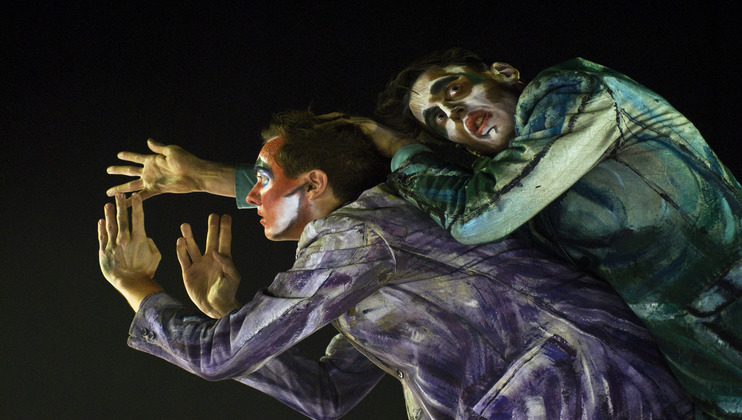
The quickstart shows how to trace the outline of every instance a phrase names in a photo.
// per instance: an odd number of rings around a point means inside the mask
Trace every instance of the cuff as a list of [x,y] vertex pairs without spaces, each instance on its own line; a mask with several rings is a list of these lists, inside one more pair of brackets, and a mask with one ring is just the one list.
[[246,198],[249,192],[256,183],[256,177],[254,171],[254,167],[251,165],[242,164],[235,167],[235,194],[236,204],[239,209],[255,208],[254,206],[247,203]]
[[433,151],[426,146],[418,143],[403,146],[396,152],[392,159],[391,164],[391,170],[394,171],[399,168],[402,164],[406,160],[414,155],[425,152],[431,152]]
[[181,304],[165,292],[157,292],[149,295],[143,299],[129,329],[129,338],[130,346],[132,341],[140,341],[151,342],[155,341],[156,337],[152,328],[152,324],[151,320],[155,318],[159,309],[165,306],[176,306]]

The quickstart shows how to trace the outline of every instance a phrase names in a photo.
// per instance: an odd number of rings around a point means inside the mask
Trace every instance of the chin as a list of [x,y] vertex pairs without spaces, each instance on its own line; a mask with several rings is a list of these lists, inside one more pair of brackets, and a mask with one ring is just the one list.
[[294,237],[294,235],[292,235],[285,233],[271,234],[273,233],[266,232],[265,235],[268,240],[277,242],[282,241],[298,241],[299,239],[298,237]]

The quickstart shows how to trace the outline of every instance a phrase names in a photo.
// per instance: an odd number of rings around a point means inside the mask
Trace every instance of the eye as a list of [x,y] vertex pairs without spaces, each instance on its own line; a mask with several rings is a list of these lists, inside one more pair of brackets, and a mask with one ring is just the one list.
[[265,174],[261,172],[257,172],[256,175],[256,183],[261,185],[263,187],[267,186],[269,182],[270,179]]
[[461,84],[456,83],[454,84],[449,85],[446,91],[446,98],[449,99],[453,99],[461,92],[462,88]]
[[435,121],[437,125],[441,125],[446,122],[447,116],[442,110],[438,110],[434,116]]

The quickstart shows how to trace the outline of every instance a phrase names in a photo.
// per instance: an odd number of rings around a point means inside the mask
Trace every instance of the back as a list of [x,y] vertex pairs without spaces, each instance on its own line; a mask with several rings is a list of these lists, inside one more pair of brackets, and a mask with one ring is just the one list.
[[509,239],[492,244],[470,246],[458,243],[427,217],[381,186],[365,192],[357,201],[314,223],[318,235],[326,227],[362,222],[368,243],[386,247],[393,255],[396,270],[383,286],[333,323],[365,355],[402,381],[411,417],[418,410],[432,418],[481,416],[488,417],[544,414],[549,418],[569,417],[606,418],[622,417],[637,418],[650,412],[659,417],[681,417],[690,413],[690,406],[645,329],[609,285],[577,271],[518,240]]

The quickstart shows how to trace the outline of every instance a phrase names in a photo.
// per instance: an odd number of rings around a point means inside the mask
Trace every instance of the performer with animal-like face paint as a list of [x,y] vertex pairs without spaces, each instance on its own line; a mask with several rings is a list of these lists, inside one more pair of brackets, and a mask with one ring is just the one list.
[[[473,150],[487,154],[493,154],[505,149],[514,135],[513,118],[518,97],[522,85],[517,79],[511,84],[490,76],[485,73],[481,74],[459,66],[453,66],[442,69],[428,70],[420,76],[412,87],[409,104],[412,114],[428,128],[440,135],[467,146]],[[501,72],[506,70],[501,65]]]
[[462,144],[480,156],[467,168],[452,164],[422,145],[383,139],[381,149],[393,157],[393,173],[388,182],[406,199],[428,213],[460,242],[471,244],[498,241],[515,233],[608,281],[652,331],[678,378],[702,409],[713,416],[742,416],[742,197],[742,187],[707,144],[695,127],[663,98],[628,77],[587,60],[574,59],[541,72],[526,86],[513,66],[498,62],[489,65],[471,52],[455,49],[426,56],[403,70],[379,96],[377,115],[389,126],[415,138],[419,133]]

